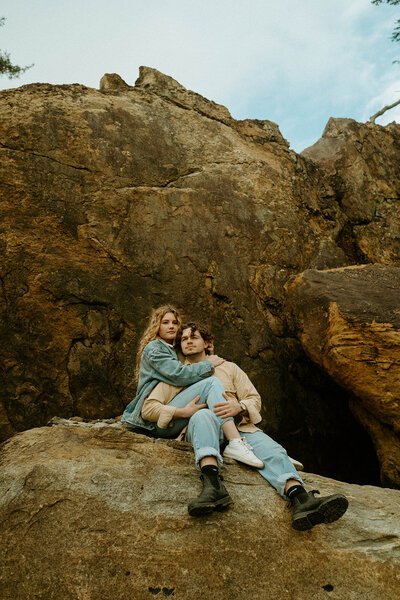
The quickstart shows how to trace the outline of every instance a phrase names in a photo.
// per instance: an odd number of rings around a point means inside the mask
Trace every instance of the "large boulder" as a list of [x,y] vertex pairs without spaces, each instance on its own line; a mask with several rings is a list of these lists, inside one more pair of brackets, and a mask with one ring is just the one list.
[[30,600],[38,597],[53,600],[114,600],[164,598],[218,600],[252,598],[283,600],[324,599],[331,596],[343,600],[358,600],[363,597],[373,600],[397,600],[400,592],[399,547],[400,526],[399,521],[400,491],[346,484],[307,473],[303,475],[308,488],[319,488],[322,494],[345,493],[350,501],[348,512],[332,525],[320,525],[305,533],[292,530],[287,505],[258,473],[232,462],[224,467],[225,482],[235,502],[229,511],[197,519],[189,517],[186,503],[199,492],[200,483],[189,444],[150,439],[127,431],[117,424],[59,421],[55,426],[27,431],[11,438],[3,449],[0,482],[0,511],[2,526],[0,593],[2,600]]
[[367,265],[325,271],[309,270],[298,276],[288,288],[288,305],[292,313],[295,329],[305,350],[312,359],[326,370],[334,380],[352,393],[351,408],[372,437],[381,465],[381,480],[384,485],[400,487],[400,268],[380,265]]
[[[207,321],[215,331],[217,352],[238,363],[250,376],[263,398],[266,430],[283,441],[290,451],[303,457],[314,471],[362,483],[375,482],[375,455],[364,432],[348,409],[349,395],[308,359],[287,325],[283,286],[290,278],[309,268],[323,269],[340,267],[365,259],[355,251],[354,229],[335,178],[322,165],[289,149],[276,124],[269,121],[233,119],[226,108],[182,87],[176,80],[144,66],[134,88],[114,73],[103,76],[100,91],[76,85],[35,84],[1,92],[0,201],[2,220],[0,230],[0,439],[26,428],[42,425],[53,415],[101,418],[119,415],[135,393],[133,376],[137,343],[150,308],[171,301],[192,317]],[[400,164],[400,153],[396,144],[373,142],[381,163]],[[374,219],[380,246],[385,245],[391,262],[387,222]],[[371,139],[398,135],[398,127],[369,126]],[[349,455],[357,461],[367,455],[369,468],[355,467],[346,460]]]

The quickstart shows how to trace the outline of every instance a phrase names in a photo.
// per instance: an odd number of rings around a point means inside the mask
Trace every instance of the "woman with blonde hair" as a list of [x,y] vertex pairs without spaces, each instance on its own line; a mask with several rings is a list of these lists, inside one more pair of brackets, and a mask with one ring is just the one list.
[[[173,345],[181,323],[180,317],[177,309],[170,305],[166,305],[152,310],[148,325],[140,341],[137,356],[135,377],[138,384],[136,396],[128,405],[123,414],[122,421],[135,428],[154,431],[156,424],[143,420],[141,413],[142,405],[156,385],[161,381],[176,386],[189,386],[210,377],[214,372],[214,367],[223,360],[213,354],[208,359],[193,365],[183,365],[179,360]],[[205,403],[199,404],[191,402],[186,411],[185,415],[186,419],[199,410],[206,407]],[[184,428],[181,420],[175,423],[174,431],[168,431],[169,436],[172,437],[176,430]]]

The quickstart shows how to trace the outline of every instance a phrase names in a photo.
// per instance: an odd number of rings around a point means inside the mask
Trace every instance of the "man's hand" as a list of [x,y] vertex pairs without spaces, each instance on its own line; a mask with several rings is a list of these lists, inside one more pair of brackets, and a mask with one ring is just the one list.
[[211,343],[210,341],[207,347],[207,351],[208,355],[213,355],[214,353],[214,342],[212,341]]
[[200,404],[196,404],[200,399],[200,395],[198,395],[190,402],[184,407],[180,408],[176,408],[174,415],[174,419],[181,418],[189,418],[199,410],[207,408],[207,403]]
[[236,399],[231,398],[225,393],[223,393],[224,398],[226,398],[226,402],[216,403],[214,406],[213,412],[219,417],[224,418],[230,417],[234,417],[240,413],[242,409],[239,403]]
[[215,367],[221,365],[226,360],[216,355],[213,354],[208,356],[207,357],[206,359],[210,361],[213,365]]

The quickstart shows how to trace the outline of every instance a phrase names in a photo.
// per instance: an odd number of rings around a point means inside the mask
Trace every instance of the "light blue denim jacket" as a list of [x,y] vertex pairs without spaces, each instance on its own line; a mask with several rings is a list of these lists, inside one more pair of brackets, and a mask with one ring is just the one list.
[[141,410],[144,402],[154,388],[160,381],[177,386],[188,386],[214,374],[214,368],[211,362],[207,360],[190,365],[184,365],[180,362],[174,349],[169,345],[160,339],[157,339],[148,343],[145,347],[140,361],[139,378],[136,397],[127,405],[122,417],[122,421],[134,427],[138,427],[153,430],[156,424],[143,420],[141,416]]

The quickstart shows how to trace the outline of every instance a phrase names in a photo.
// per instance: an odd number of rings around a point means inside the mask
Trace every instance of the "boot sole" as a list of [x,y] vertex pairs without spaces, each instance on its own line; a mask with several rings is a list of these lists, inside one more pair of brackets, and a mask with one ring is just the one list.
[[295,530],[302,531],[310,529],[318,524],[324,523],[326,524],[331,523],[339,519],[346,511],[348,507],[348,501],[343,495],[334,495],[334,496],[323,502],[315,509],[299,513],[292,522],[292,526]]
[[229,497],[222,498],[217,501],[213,503],[206,503],[197,505],[192,507],[188,506],[188,511],[190,516],[196,517],[211,514],[215,510],[221,512],[228,509],[233,503],[232,499],[228,496]]

